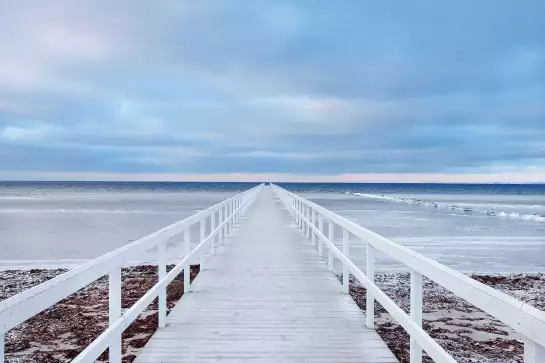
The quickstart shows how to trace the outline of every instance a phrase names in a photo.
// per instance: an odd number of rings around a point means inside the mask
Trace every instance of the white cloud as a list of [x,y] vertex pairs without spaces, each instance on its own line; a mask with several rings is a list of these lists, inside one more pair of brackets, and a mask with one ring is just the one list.
[[51,133],[53,128],[47,125],[39,125],[35,127],[27,127],[9,126],[9,125],[4,127],[0,134],[0,139],[4,139],[12,141],[29,141],[42,140],[48,137]]

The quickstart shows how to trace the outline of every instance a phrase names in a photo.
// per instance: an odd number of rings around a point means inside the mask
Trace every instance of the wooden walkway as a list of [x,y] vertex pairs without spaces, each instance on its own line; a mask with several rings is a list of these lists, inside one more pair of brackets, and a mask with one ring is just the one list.
[[193,282],[191,293],[185,294],[167,318],[167,327],[157,331],[136,359],[135,363],[214,362],[357,362],[364,363],[379,362],[398,362],[375,331],[365,328],[365,317],[349,295],[341,293],[341,285],[293,223],[291,218],[274,196],[270,188],[265,188],[233,234]]

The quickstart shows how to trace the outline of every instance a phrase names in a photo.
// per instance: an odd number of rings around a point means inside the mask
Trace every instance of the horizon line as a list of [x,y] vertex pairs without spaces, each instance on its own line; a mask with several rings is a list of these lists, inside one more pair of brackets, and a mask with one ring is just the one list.
[[91,172],[0,172],[0,181],[12,181],[29,182],[33,181],[82,182],[241,182],[254,183],[258,182],[297,183],[357,183],[366,184],[379,183],[402,184],[535,184],[545,184],[545,172],[495,173],[370,173],[352,173],[321,175],[317,174],[265,173],[125,173]]
[[207,180],[174,180],[170,181],[152,180],[67,180],[63,179],[55,180],[51,179],[47,180],[43,179],[0,179],[0,183],[7,182],[44,182],[77,183],[155,183],[243,183],[254,184],[259,183],[288,184],[430,184],[453,185],[543,185],[545,182],[459,182],[435,182],[431,181],[395,182],[377,182],[361,181],[357,182],[347,181],[331,181],[327,182],[321,181],[271,181],[267,180],[257,181],[251,181]]

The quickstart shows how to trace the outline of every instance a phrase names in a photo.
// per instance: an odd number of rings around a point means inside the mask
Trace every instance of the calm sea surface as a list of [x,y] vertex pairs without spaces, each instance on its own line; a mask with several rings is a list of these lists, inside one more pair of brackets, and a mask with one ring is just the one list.
[[[466,271],[493,271],[504,272],[545,271],[545,185],[385,184],[279,183],[279,184],[378,233],[454,268]],[[143,183],[121,182],[0,182],[0,268],[72,266],[105,253],[195,213],[256,184],[250,183]],[[364,267],[365,244],[353,240],[353,255],[357,264]],[[398,269],[399,265],[382,255],[379,260],[381,270]],[[173,240],[168,252],[175,260],[181,253],[180,246]],[[150,256],[145,254],[140,260],[150,260]]]

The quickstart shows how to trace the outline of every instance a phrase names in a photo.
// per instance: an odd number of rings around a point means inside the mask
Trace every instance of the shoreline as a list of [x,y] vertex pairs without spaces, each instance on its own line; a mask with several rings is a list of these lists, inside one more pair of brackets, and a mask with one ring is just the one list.
[[[106,329],[108,322],[108,279],[103,277],[6,333],[6,363],[63,363],[71,360]],[[520,337],[512,329],[424,277],[423,284],[423,327],[430,335],[461,363],[492,363],[523,362],[523,345]],[[545,273],[515,274],[479,274],[470,274],[471,277],[540,309],[545,310]],[[155,300],[123,334],[123,363],[129,363],[134,360],[138,352],[147,342],[157,328],[157,304]],[[0,301],[63,273],[67,269],[33,269],[29,270],[10,270],[0,271]],[[157,282],[157,267],[150,265],[122,268],[123,289],[122,309],[129,308]],[[409,339],[407,334],[379,304],[375,302],[375,316],[376,330],[401,363],[408,362],[409,352]],[[405,311],[409,311],[410,274],[405,272],[376,273],[375,280],[377,285]],[[183,294],[183,272],[167,288],[167,308],[169,313]],[[350,282],[350,294],[360,308],[365,312],[366,290],[351,275]],[[193,265],[191,271],[191,281],[199,273],[199,265]],[[100,357],[99,362],[107,362],[107,352]],[[424,363],[431,361],[424,353]]]
[[[522,337],[511,328],[437,284],[424,277],[423,282],[423,329],[460,363],[499,363],[524,362]],[[478,274],[468,275],[472,278],[533,306],[541,310],[545,310],[545,273],[517,274]],[[409,363],[409,336],[405,331],[379,303],[375,301],[375,326],[378,333],[401,363]],[[405,272],[390,272],[375,275],[375,283],[407,314],[410,310],[410,274]],[[366,300],[366,290],[354,277],[350,275],[350,294],[361,310],[365,312]],[[429,363],[434,362],[424,353],[423,362]],[[342,280],[343,275],[337,275]]]
[[[5,349],[6,363],[60,363],[69,362],[104,331],[108,325],[108,277],[103,277],[92,283],[6,333]],[[123,333],[123,363],[130,363],[135,359],[138,352],[148,341],[157,328],[158,321],[157,312],[157,298],[147,308]],[[29,270],[14,270],[0,271],[0,301],[66,272],[66,269],[33,269]],[[144,265],[122,268],[122,309],[128,309],[149,290],[157,281],[157,266]],[[184,293],[183,271],[167,286],[167,315]],[[192,265],[190,274],[191,282],[199,273],[199,265]],[[108,362],[108,355],[107,351],[98,358],[97,362]],[[168,271],[175,265],[168,265]]]

